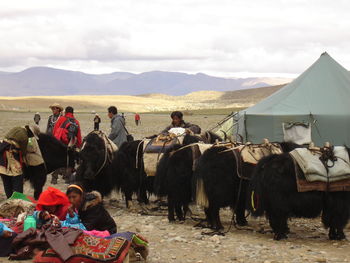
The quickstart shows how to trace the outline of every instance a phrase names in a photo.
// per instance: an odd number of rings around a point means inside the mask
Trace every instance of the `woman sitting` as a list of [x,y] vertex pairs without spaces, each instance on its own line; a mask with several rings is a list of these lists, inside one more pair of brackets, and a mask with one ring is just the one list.
[[87,230],[109,231],[110,234],[113,234],[117,232],[117,227],[115,222],[108,212],[104,207],[102,201],[102,197],[100,193],[96,191],[93,191],[89,193],[84,193],[82,187],[75,185],[70,185],[67,190],[66,194],[71,204],[70,213],[71,215],[75,211],[77,211],[80,219],[83,224]]
[[48,189],[42,192],[39,198],[37,203],[36,210],[41,211],[46,211],[50,214],[57,216],[60,220],[65,220],[67,214],[70,207],[70,203],[67,197],[64,193],[57,189],[52,187],[48,187]]

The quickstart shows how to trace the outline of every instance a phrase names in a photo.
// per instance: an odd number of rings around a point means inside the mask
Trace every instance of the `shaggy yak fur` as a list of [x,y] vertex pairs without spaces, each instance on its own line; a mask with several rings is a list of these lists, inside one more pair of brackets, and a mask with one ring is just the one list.
[[67,150],[67,146],[52,136],[42,133],[39,136],[38,144],[42,154],[45,164],[37,166],[28,166],[24,168],[24,177],[28,179],[34,189],[34,198],[38,199],[46,182],[47,174],[51,173],[57,169],[67,166],[67,156],[69,156],[69,161],[72,166],[76,158],[76,153],[72,150]]
[[[204,192],[208,201],[208,207],[205,208],[206,219],[209,227],[215,230],[223,229],[220,219],[219,212],[220,208],[229,207],[234,210],[237,225],[243,226],[247,224],[245,217],[246,204],[249,181],[240,178],[237,172],[237,162],[236,157],[232,151],[222,152],[228,149],[224,147],[213,147],[204,152],[204,153],[199,159],[194,174],[194,182],[193,187],[196,188],[198,182],[201,180],[204,186]],[[245,178],[250,178],[254,171],[255,165],[246,163],[242,163],[242,173]],[[293,143],[281,143],[282,151],[287,152],[295,148],[300,146]]]
[[[169,221],[175,221],[174,213],[176,213],[177,218],[181,221],[185,220],[185,217],[188,210],[189,204],[193,199],[192,191],[193,169],[193,156],[191,147],[186,147],[182,148],[182,145],[176,145],[173,149],[166,152],[161,159],[158,165],[154,182],[154,191],[156,195],[160,197],[167,196],[168,206],[168,217]],[[220,137],[212,133],[208,134],[206,143],[213,143],[216,141],[223,141]]]
[[[143,163],[143,142],[138,140],[139,141],[128,142],[124,143],[120,148],[117,154],[117,160],[120,173],[119,174],[120,178],[119,183],[120,181],[119,187],[124,194],[127,206],[128,207],[130,202],[132,199],[133,192],[137,194],[137,200],[141,203],[148,204],[148,199],[147,192],[152,193],[154,192],[154,176],[148,177],[147,176],[144,170]],[[185,135],[182,146],[201,141],[204,139],[198,136],[189,135]],[[214,135],[211,133],[205,133],[205,138],[213,138]],[[179,147],[179,145],[174,145],[175,148]],[[136,167],[136,158],[137,160],[138,167]],[[138,151],[137,159],[136,157]]]
[[[265,212],[274,233],[274,240],[286,239],[289,231],[287,220],[292,217],[314,218],[319,216],[322,212],[322,221],[325,227],[329,229],[329,238],[332,240],[341,240],[345,238],[343,230],[347,223],[349,218],[350,192],[321,192],[317,191],[303,192],[298,192],[296,182],[295,166],[292,157],[288,154],[272,155],[260,160],[252,177],[251,184],[252,197],[254,201],[254,210],[252,206],[252,212],[254,216],[262,216]],[[300,167],[296,168],[301,172]]]
[[88,192],[96,190],[102,194],[103,196],[108,195],[115,189],[118,184],[118,172],[116,158],[116,153],[112,154],[114,155],[112,161],[106,160],[105,162],[106,154],[106,146],[104,140],[94,133],[89,133],[84,139],[84,143],[82,148],[79,154],[80,159],[80,163],[77,169],[76,180],[78,184],[82,185],[85,191]]

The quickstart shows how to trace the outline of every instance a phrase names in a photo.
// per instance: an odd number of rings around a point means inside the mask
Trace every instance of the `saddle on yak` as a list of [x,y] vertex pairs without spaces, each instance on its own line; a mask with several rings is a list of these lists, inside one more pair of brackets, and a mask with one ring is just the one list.
[[178,136],[172,133],[167,135],[159,134],[156,138],[150,139],[143,139],[143,158],[144,170],[148,176],[155,176],[157,166],[159,161],[164,153],[170,149],[176,144],[182,144],[183,142],[184,136]]
[[239,145],[235,144],[227,147],[228,149],[222,152],[227,152],[232,151],[236,161],[237,173],[239,177],[246,180],[250,180],[250,175],[244,173],[242,167],[244,163],[248,164],[255,165],[264,157],[268,156],[272,154],[280,154],[283,152],[281,147],[279,143],[271,143],[266,138],[262,144],[255,144],[247,143],[243,145]]
[[290,152],[295,164],[296,170],[296,177],[297,187],[299,192],[314,191],[328,191],[332,192],[337,191],[350,191],[350,163],[348,151],[344,146],[337,146],[335,147],[313,148],[312,149],[298,148]]

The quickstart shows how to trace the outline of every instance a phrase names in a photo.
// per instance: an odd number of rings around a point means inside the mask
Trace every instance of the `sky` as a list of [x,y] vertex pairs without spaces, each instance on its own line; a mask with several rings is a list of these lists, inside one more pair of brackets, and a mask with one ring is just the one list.
[[277,77],[295,77],[316,61],[322,52],[326,51],[342,65],[350,70],[350,17],[348,13],[350,9],[350,1],[343,0],[206,0],[26,0],[0,1],[0,71],[18,71],[35,66],[46,66],[95,73],[106,73],[118,71],[124,71],[136,73],[155,70],[188,72],[193,73],[201,72],[217,76],[234,77],[262,76]]

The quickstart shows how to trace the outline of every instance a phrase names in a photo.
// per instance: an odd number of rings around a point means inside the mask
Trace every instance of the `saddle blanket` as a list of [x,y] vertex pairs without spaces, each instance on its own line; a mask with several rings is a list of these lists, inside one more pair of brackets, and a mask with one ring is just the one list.
[[149,140],[144,140],[144,153],[165,153],[168,149],[172,148],[175,144],[182,144],[183,140],[183,136],[178,137],[170,136],[159,135],[159,136],[153,139]]
[[254,164],[256,164],[264,157],[268,156],[272,154],[281,154],[282,150],[279,144],[271,143],[267,143],[269,144],[251,144],[239,146],[235,148],[239,150],[241,157],[243,162]]
[[350,179],[350,165],[349,156],[347,151],[345,147],[341,146],[335,146],[334,149],[334,156],[336,157],[336,161],[334,163],[329,160],[327,161],[328,171],[320,159],[321,153],[316,151],[311,151],[305,148],[297,148],[290,152],[290,154],[298,165],[303,173],[307,182],[333,182],[340,181],[346,179]]

